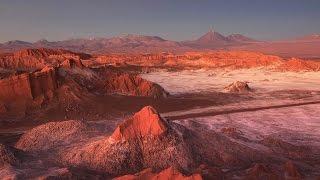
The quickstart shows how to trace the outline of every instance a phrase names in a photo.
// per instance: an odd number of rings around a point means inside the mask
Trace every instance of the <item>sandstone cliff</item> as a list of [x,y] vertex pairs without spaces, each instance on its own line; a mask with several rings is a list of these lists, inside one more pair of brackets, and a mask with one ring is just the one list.
[[112,94],[120,94],[132,96],[140,96],[158,98],[164,98],[166,97],[170,94],[164,90],[161,86],[155,83],[146,80],[137,75],[134,75],[126,73],[109,73],[106,75],[105,86],[106,92]]
[[51,68],[32,73],[24,73],[20,75],[14,76],[4,79],[0,80],[0,85],[1,89],[0,94],[0,100],[4,102],[8,102],[16,100],[32,100],[42,95],[48,95],[52,93],[57,87],[57,82],[56,73],[54,68]]

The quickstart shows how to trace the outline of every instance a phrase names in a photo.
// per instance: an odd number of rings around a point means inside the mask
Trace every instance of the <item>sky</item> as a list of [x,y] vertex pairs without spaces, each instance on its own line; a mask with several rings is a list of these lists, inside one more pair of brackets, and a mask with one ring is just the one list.
[[74,38],[109,37],[127,34],[135,34],[159,36],[163,38],[178,41],[196,39],[209,30],[210,26],[214,26],[214,30],[226,35],[233,33],[239,33],[260,40],[268,40],[287,39],[315,33],[320,33],[320,0],[0,0],[0,42],[12,40],[20,40],[33,42],[42,39],[46,39],[50,41],[62,40]]

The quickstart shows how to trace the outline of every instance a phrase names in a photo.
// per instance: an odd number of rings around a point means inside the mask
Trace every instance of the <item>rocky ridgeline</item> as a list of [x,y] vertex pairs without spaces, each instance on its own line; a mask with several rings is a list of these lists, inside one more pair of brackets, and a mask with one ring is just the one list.
[[208,51],[206,52],[188,52],[181,54],[166,53],[142,54],[107,54],[101,55],[96,58],[97,62],[102,63],[121,63],[125,62],[134,65],[150,67],[160,67],[184,69],[212,68],[217,69],[230,69],[232,70],[237,69],[264,68],[268,70],[277,71],[320,71],[320,62],[316,61],[300,59],[296,58],[287,59],[277,56],[262,54],[262,53],[243,51]]
[[15,52],[11,54],[7,54],[0,56],[0,68],[15,70],[31,71],[38,70],[39,70],[47,66],[56,66],[66,60],[75,59],[73,60],[87,59],[91,58],[91,55],[86,54],[82,53],[75,53],[70,51],[58,49],[50,49],[40,48],[38,49],[26,49]]
[[320,62],[318,61],[311,61],[303,60],[295,58],[291,58],[284,63],[280,65],[280,66],[276,68],[281,71],[291,71],[295,72],[302,71],[320,71]]
[[[303,177],[294,163],[289,161],[281,160],[274,160],[273,156],[259,154],[257,150],[235,142],[227,138],[223,135],[207,130],[199,125],[195,124],[194,129],[190,129],[161,117],[153,107],[147,106],[118,125],[111,135],[100,135],[97,139],[98,126],[93,123],[88,123],[72,120],[57,122],[52,122],[38,126],[26,132],[15,145],[15,148],[22,150],[28,153],[36,153],[48,158],[61,167],[80,169],[84,172],[95,172],[97,176],[102,173],[107,177],[119,177],[119,179],[141,179],[146,178],[150,179],[165,178],[198,179],[210,179],[234,177],[234,175],[247,179],[276,178],[280,179],[287,178],[298,178]],[[224,172],[221,168],[231,169],[229,172]],[[233,169],[237,169],[235,172],[231,171]],[[71,170],[70,173],[76,173]]]
[[51,49],[40,48],[38,49],[26,49],[18,51],[13,53],[13,56],[18,59],[21,58],[30,57],[41,58],[45,58],[50,56],[51,55],[58,55],[67,54],[71,54],[72,52],[65,50],[58,50],[60,49],[55,50]]

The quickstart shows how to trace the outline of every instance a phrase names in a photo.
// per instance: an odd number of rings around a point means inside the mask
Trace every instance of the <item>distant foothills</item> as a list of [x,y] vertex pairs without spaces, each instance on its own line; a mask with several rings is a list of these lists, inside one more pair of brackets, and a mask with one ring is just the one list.
[[196,40],[182,41],[178,42],[178,41],[167,40],[157,36],[131,35],[127,35],[118,37],[106,38],[93,38],[87,39],[83,38],[58,41],[48,41],[44,39],[33,43],[18,40],[10,41],[0,44],[0,53],[9,53],[17,50],[29,48],[41,48],[64,49],[79,52],[84,52],[92,54],[119,53],[159,53],[163,52],[180,53],[191,51],[218,50],[230,50],[253,51],[276,55],[284,57],[296,57],[312,59],[320,59],[320,35],[316,34],[306,36],[288,40],[274,41],[261,41],[239,34],[233,34],[226,36],[211,29],[211,30]]

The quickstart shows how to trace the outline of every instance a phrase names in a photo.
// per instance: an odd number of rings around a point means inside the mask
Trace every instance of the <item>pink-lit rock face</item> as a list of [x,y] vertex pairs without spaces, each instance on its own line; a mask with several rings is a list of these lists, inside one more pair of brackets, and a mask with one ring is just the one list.
[[128,119],[118,126],[115,131],[112,135],[111,137],[117,141],[122,140],[128,140],[132,139],[143,138],[149,136],[159,136],[167,131],[168,127],[167,122],[160,117],[160,116],[153,107],[149,106],[147,106],[142,109],[129,119]]
[[59,49],[50,49],[41,48],[37,49],[25,49],[18,51],[17,51],[12,54],[5,54],[1,56],[0,57],[0,67],[3,68],[21,70],[32,70],[41,69],[48,65],[53,65],[55,66],[63,62],[63,61],[72,59],[76,60],[83,59],[87,59],[91,57],[90,55],[86,54],[79,53],[75,53],[70,51]]
[[132,96],[142,96],[146,97],[163,98],[167,97],[169,95],[162,87],[155,83],[146,80],[136,75],[133,75],[125,73],[116,74],[112,73],[114,74],[108,74],[106,75],[105,88],[107,92],[107,93],[114,94],[120,94]]

